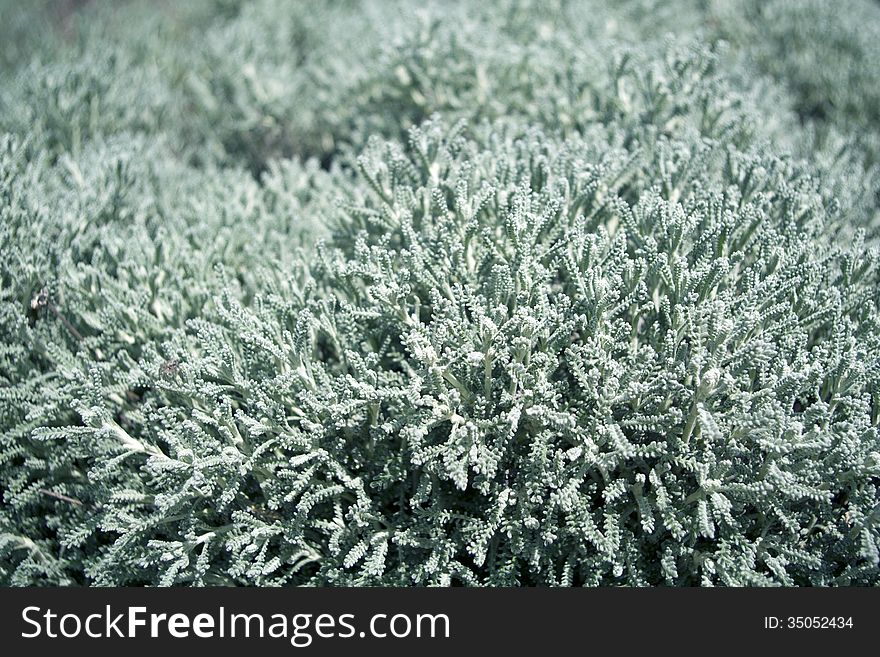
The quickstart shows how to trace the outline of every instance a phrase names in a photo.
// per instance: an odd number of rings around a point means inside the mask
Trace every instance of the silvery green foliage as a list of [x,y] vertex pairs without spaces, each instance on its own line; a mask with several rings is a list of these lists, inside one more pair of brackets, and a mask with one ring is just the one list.
[[[712,8],[719,18],[721,29],[730,39],[751,43],[750,56],[758,67],[782,82],[793,91],[796,112],[807,118],[830,120],[834,123],[844,124],[850,121],[876,135],[880,111],[877,67],[864,64],[880,58],[880,7],[875,3],[846,0],[835,5],[818,1],[773,0],[766,2],[751,0],[738,0],[732,3],[719,2]],[[746,15],[749,20],[736,19],[735,14]]]
[[192,4],[177,33],[138,31],[100,13],[68,59],[49,54],[19,70],[2,93],[0,157],[0,577],[5,584],[174,585],[836,585],[878,583],[880,330],[875,180],[851,124],[831,116],[826,129],[799,126],[790,90],[746,79],[724,49],[685,38],[657,41],[652,20],[675,22],[648,2],[598,9],[590,5],[437,5],[420,12],[332,5]]
[[872,226],[874,234],[880,224],[880,94],[880,71],[872,64],[880,55],[880,4],[858,0],[830,3],[815,1],[772,0],[768,2],[737,0],[733,2],[712,2],[707,5],[708,19],[717,27],[719,36],[733,44],[732,51],[738,53],[745,76],[755,71],[772,78],[785,90],[788,100],[776,100],[789,105],[808,130],[789,129],[788,133],[795,138],[795,148],[820,161],[826,179],[848,181],[834,191],[838,199],[849,207],[849,214],[860,217],[856,223]]

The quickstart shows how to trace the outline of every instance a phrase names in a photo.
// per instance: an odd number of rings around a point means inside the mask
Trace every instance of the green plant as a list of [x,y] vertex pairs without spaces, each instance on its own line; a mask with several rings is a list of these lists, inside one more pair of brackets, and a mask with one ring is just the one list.
[[[415,12],[380,3],[371,6],[204,2],[177,16],[167,7],[139,31],[100,6],[74,15],[86,39],[17,48],[26,55],[0,93],[0,367],[0,580],[11,585],[841,585],[878,583],[880,451],[880,288],[875,167],[851,120],[830,113],[825,127],[799,123],[802,95],[752,71],[770,37],[747,50],[731,29],[732,50],[690,33],[657,40],[653,23],[673,20],[647,2],[600,10],[584,4],[504,3],[488,9],[445,3]],[[684,1],[688,32],[711,25],[712,11]]]

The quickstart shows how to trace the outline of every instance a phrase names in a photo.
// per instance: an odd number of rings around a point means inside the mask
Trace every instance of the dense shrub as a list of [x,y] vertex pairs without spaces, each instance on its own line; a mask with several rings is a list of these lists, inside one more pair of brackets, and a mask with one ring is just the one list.
[[[835,40],[814,66],[767,56],[781,43],[800,41],[748,13],[684,0],[670,8],[639,1],[611,9],[589,3],[401,6],[394,3],[200,3],[82,7],[43,45],[23,32],[3,55],[10,63],[0,100],[0,457],[0,578],[6,584],[173,585],[814,585],[877,584],[880,571],[880,341],[877,171],[870,134],[877,129],[868,61],[876,7],[860,5],[860,25],[841,17],[832,29],[858,35],[846,89],[814,67],[837,66]],[[681,32],[658,39],[657,26]]]

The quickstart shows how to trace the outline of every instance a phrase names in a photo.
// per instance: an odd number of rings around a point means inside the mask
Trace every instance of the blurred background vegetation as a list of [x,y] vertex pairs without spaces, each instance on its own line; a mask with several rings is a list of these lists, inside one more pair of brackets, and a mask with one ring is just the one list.
[[[383,130],[365,115],[373,108],[409,124],[444,106],[443,84],[468,75],[466,59],[443,46],[495,49],[501,57],[506,47],[556,39],[567,48],[590,52],[609,40],[642,44],[649,49],[669,35],[727,44],[724,66],[746,86],[768,85],[775,113],[790,110],[822,146],[839,138],[856,143],[867,166],[877,163],[880,115],[880,4],[871,0],[769,0],[627,0],[618,3],[542,2],[439,3],[373,2],[320,2],[212,0],[171,1],[107,0],[1,0],[0,5],[0,75],[4,111],[0,129],[16,133],[31,129],[12,106],[58,101],[45,118],[30,116],[31,123],[39,121],[55,149],[75,148],[91,131],[174,129],[174,140],[199,158],[232,156],[259,170],[274,155],[332,156],[341,127]],[[504,18],[500,34],[486,34],[481,23],[461,20],[459,33],[443,33],[454,20],[437,25],[436,16],[464,13]],[[397,89],[380,91],[383,66]],[[409,32],[412,36],[401,44],[397,35]]]

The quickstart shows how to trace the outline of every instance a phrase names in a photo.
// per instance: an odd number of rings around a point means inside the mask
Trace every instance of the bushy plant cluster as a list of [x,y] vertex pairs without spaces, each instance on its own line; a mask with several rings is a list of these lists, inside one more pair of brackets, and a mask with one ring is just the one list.
[[[840,13],[820,51],[805,45],[822,36],[823,5],[624,2],[611,9],[603,3],[299,3],[206,1],[194,3],[86,5],[59,21],[56,8],[3,6],[11,25],[57,22],[56,35],[42,41],[22,30],[4,51],[0,109],[0,581],[8,585],[671,585],[876,585],[880,580],[880,274],[873,50],[880,8],[865,1],[851,19]],[[767,22],[766,13],[796,12],[799,20]]]

